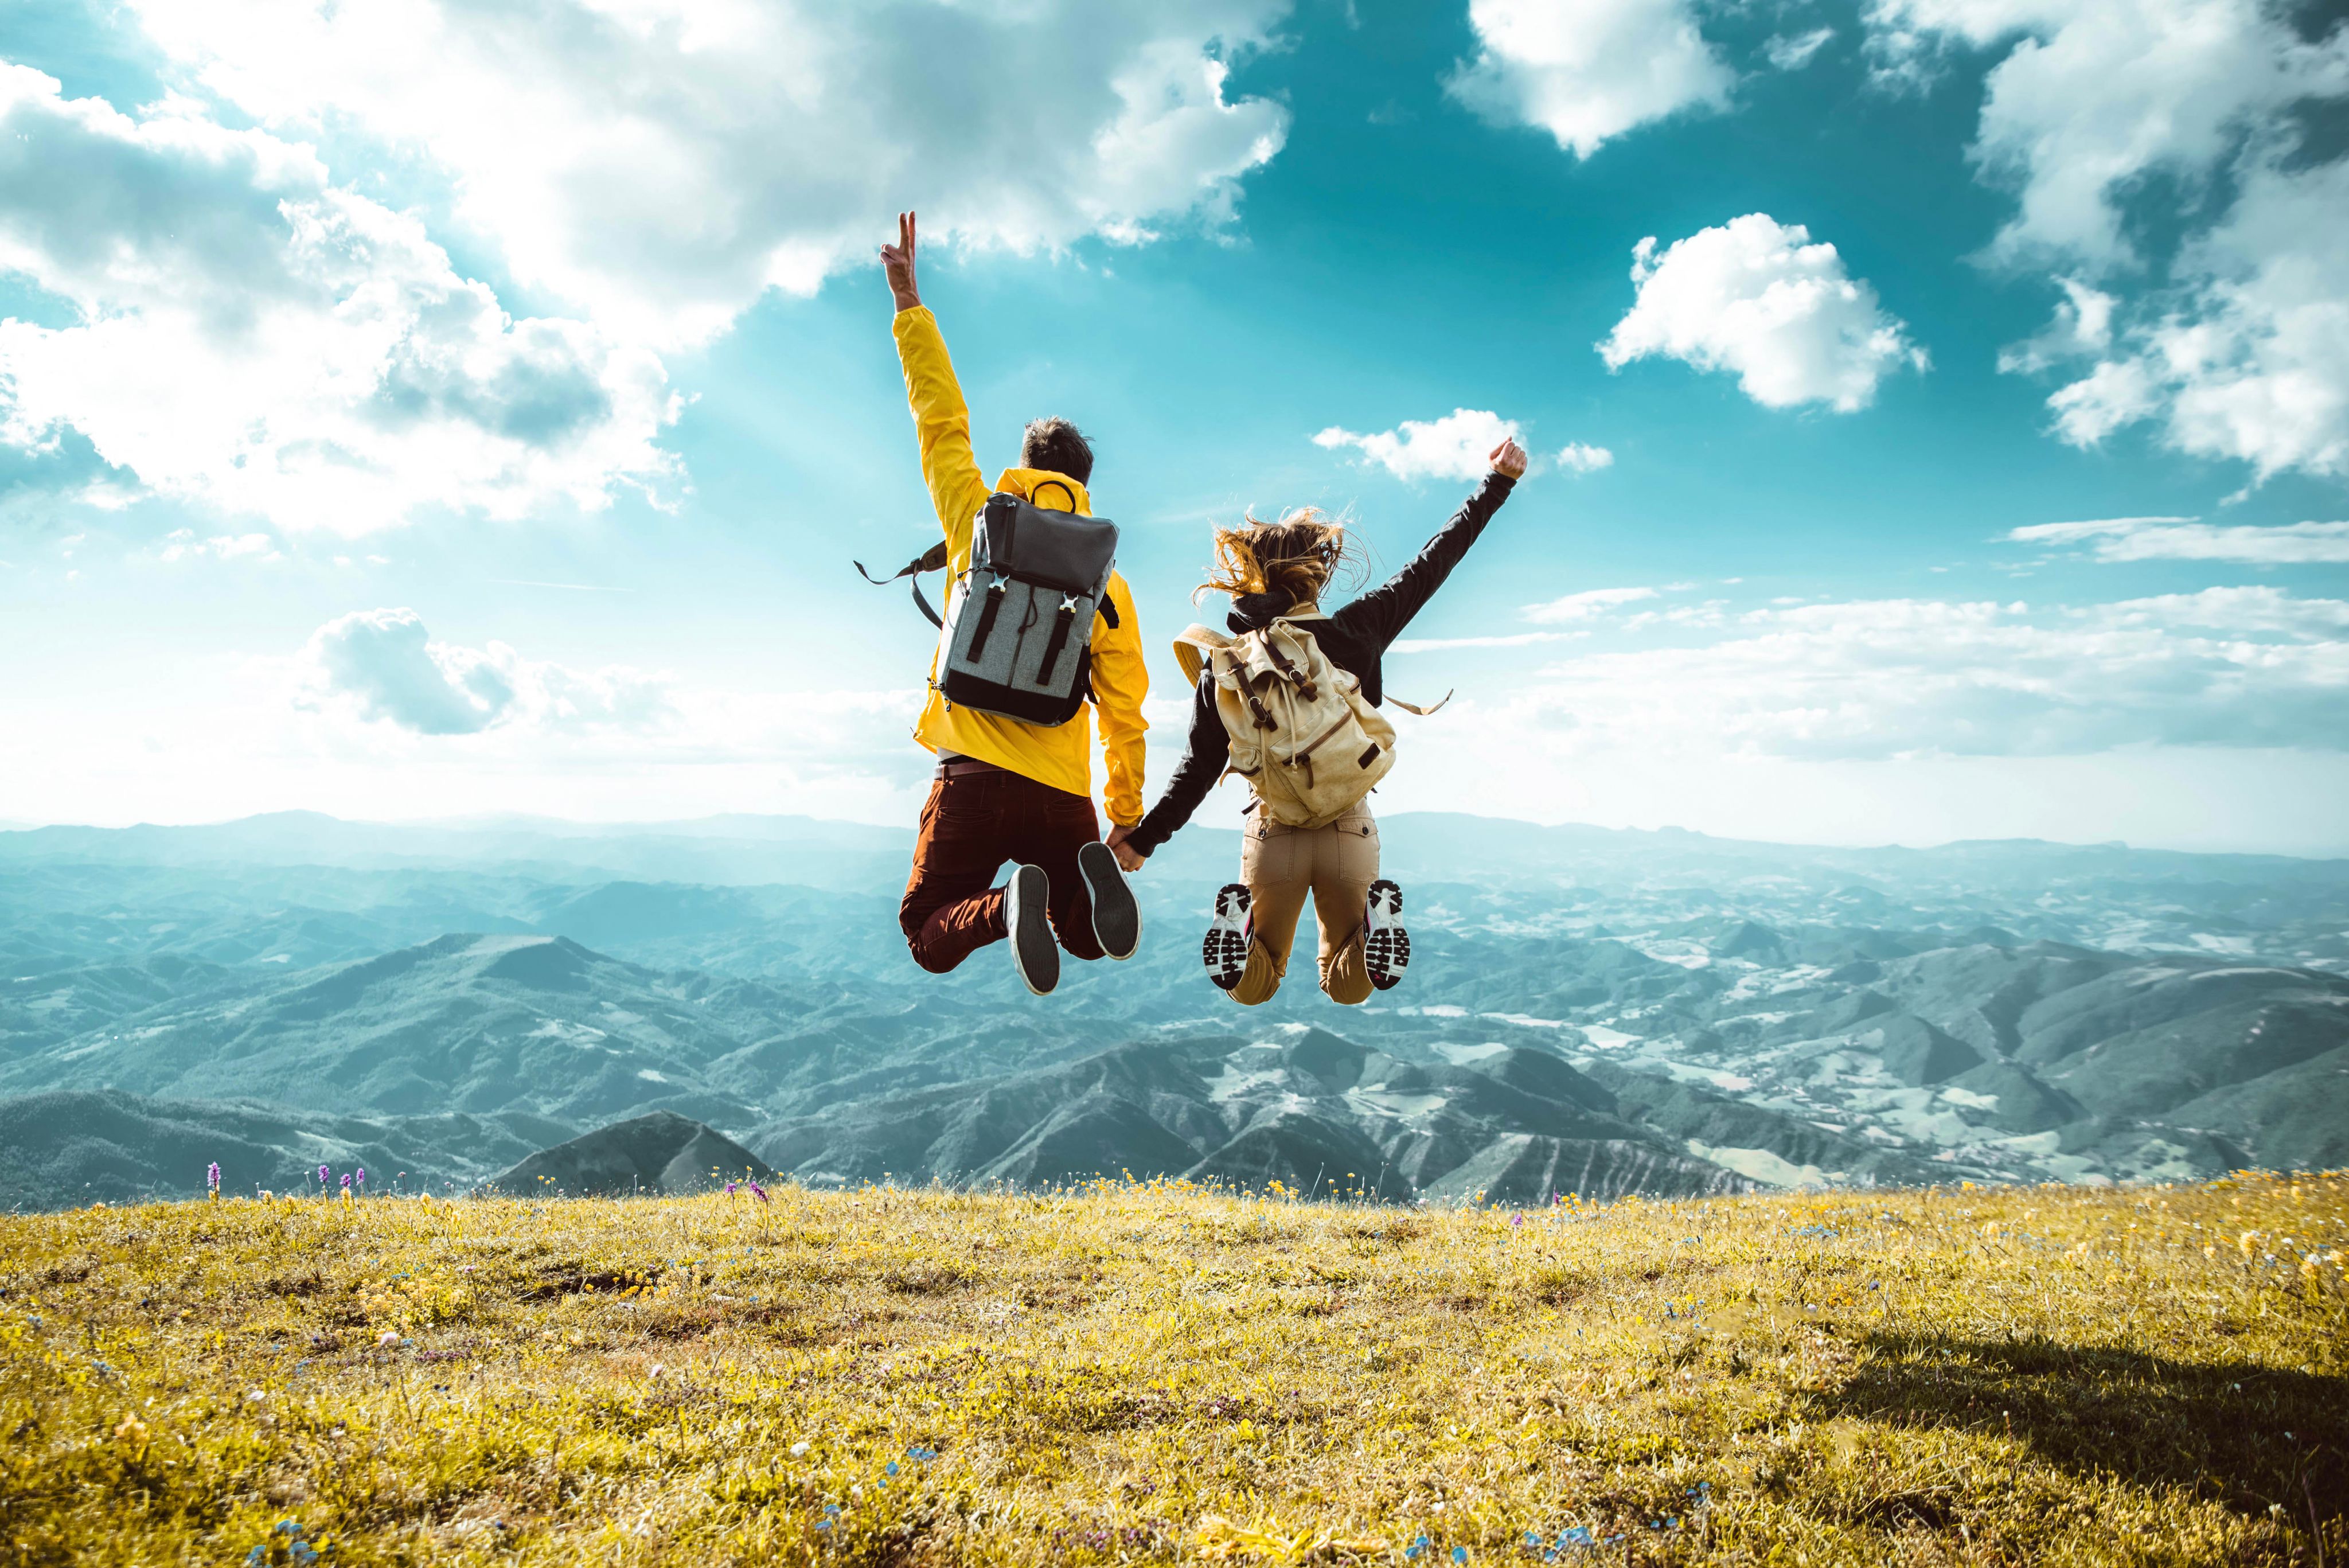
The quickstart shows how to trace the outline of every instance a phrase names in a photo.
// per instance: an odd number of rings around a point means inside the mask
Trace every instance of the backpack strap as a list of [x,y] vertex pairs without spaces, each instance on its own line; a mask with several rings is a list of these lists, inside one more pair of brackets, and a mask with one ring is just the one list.
[[1005,579],[999,576],[992,581],[983,594],[980,617],[975,628],[968,656],[973,662],[980,658],[994,627],[1005,596]]
[[1263,639],[1263,646],[1268,658],[1283,679],[1298,688],[1308,701],[1317,701],[1319,694],[1316,685],[1280,649],[1268,628],[1268,633]]
[[1049,683],[1061,654],[1065,648],[1075,619],[1075,599],[1064,595],[1044,649],[1037,679],[1040,683]]
[[1384,699],[1387,702],[1419,716],[1431,716],[1448,703],[1454,694],[1454,691],[1449,691],[1434,704],[1423,707],[1391,696]]
[[901,578],[911,577],[915,579],[909,586],[916,607],[934,626],[943,629],[942,617],[928,602],[919,587],[918,576],[926,572],[943,569],[948,564],[946,542],[942,538],[888,578],[874,577],[860,560],[853,563],[868,582],[881,587]]
[[1189,686],[1195,687],[1213,652],[1228,648],[1233,640],[1226,633],[1206,626],[1194,624],[1174,641],[1174,653]]
[[1031,504],[1041,506],[1035,494],[1046,487],[1058,486],[1068,495],[1070,504],[1067,508],[1055,510],[1065,510],[1073,513],[1076,506],[1076,499],[1072,487],[1064,481],[1055,478],[1048,478],[1033,485],[1027,498]]

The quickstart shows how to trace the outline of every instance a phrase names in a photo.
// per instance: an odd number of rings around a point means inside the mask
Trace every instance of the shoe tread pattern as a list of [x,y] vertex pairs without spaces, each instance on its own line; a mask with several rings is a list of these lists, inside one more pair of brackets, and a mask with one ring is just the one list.
[[1364,943],[1364,966],[1375,990],[1386,991],[1400,983],[1410,964],[1411,953],[1410,935],[1401,922],[1402,894],[1399,886],[1382,878],[1372,885],[1370,893],[1370,909],[1382,918],[1367,923]]

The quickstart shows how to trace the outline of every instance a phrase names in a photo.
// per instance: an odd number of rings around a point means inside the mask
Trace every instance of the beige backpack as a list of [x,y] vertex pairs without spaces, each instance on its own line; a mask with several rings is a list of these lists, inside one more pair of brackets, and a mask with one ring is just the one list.
[[[1268,627],[1234,638],[1206,627],[1193,625],[1174,644],[1178,660],[1195,688],[1203,669],[1214,670],[1217,708],[1230,740],[1230,770],[1247,777],[1261,806],[1275,821],[1295,827],[1319,827],[1334,821],[1364,797],[1393,765],[1396,736],[1393,726],[1361,695],[1357,678],[1331,663],[1309,627],[1312,618],[1277,618]],[[1398,701],[1396,705],[1416,713],[1431,712],[1444,704],[1423,709]]]

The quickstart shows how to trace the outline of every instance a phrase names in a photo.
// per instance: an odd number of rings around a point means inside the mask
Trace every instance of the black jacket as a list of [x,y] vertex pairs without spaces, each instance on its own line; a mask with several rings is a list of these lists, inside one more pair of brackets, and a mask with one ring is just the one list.
[[[1327,619],[1307,623],[1329,660],[1357,677],[1362,695],[1374,706],[1383,702],[1381,656],[1445,580],[1515,486],[1513,481],[1495,472],[1411,562],[1383,584],[1330,613]],[[1229,763],[1228,737],[1216,703],[1213,672],[1201,674],[1185,751],[1160,799],[1127,839],[1137,852],[1148,856],[1187,822]],[[1227,621],[1235,634],[1260,628],[1272,616],[1252,616],[1236,609]]]

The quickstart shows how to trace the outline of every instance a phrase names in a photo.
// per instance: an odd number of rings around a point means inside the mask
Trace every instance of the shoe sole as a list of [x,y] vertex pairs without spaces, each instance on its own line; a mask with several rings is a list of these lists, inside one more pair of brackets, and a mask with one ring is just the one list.
[[1130,959],[1138,949],[1143,923],[1138,904],[1112,850],[1104,843],[1092,842],[1080,846],[1076,862],[1087,887],[1095,938],[1108,958],[1121,961]]
[[1008,886],[1006,915],[1014,967],[1023,983],[1034,995],[1048,995],[1056,988],[1060,971],[1059,950],[1048,919],[1050,892],[1048,877],[1039,866],[1017,867]]
[[1401,922],[1402,894],[1397,883],[1381,878],[1372,883],[1367,899],[1364,944],[1364,966],[1374,988],[1382,992],[1399,984],[1409,966],[1411,955],[1410,936]]
[[1229,884],[1218,891],[1215,913],[1203,943],[1202,957],[1212,981],[1226,992],[1234,988],[1245,973],[1249,940],[1247,921],[1251,907],[1251,897],[1244,885]]

